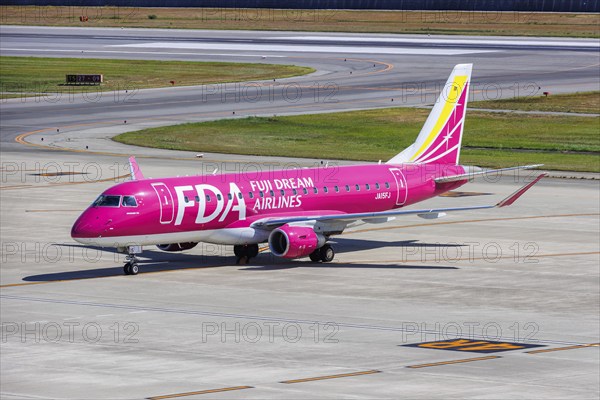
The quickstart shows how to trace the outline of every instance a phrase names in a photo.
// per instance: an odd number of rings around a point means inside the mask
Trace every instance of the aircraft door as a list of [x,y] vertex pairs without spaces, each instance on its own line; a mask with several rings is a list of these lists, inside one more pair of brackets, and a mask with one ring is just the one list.
[[400,169],[396,168],[390,168],[390,171],[394,177],[395,181],[396,181],[397,193],[396,205],[402,205],[406,202],[408,191],[407,186],[406,179],[403,173]]
[[160,206],[160,224],[168,224],[172,222],[174,217],[175,208],[172,194],[168,188],[164,183],[153,183],[152,185],[158,197]]

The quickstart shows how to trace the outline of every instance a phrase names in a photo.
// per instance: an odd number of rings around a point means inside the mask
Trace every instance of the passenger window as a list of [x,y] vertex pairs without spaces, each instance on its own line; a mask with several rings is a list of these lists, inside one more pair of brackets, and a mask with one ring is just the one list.
[[318,189],[315,187],[314,186],[313,191],[315,194],[318,194]]
[[379,183],[377,183],[376,182],[375,187],[378,191],[380,188],[380,187]]
[[248,195],[251,200],[252,198],[253,200],[254,196],[253,192],[249,192]]
[[328,193],[329,189],[328,191],[328,187],[324,187],[323,189],[324,193]]
[[274,196],[274,191],[272,190],[269,191],[270,195],[270,196]]
[[308,192],[307,188],[303,188],[303,192],[306,196],[308,193]]
[[390,184],[387,182],[385,182],[385,186],[388,190],[390,188]]
[[366,190],[370,190],[370,185],[369,184],[365,184],[365,186]]
[[220,201],[222,200],[222,198],[221,194],[217,194],[217,200]]
[[121,204],[126,207],[137,207],[137,203],[135,197],[133,196],[123,196],[122,202]]
[[208,194],[206,194],[206,200],[207,202],[211,202],[211,196]]
[[356,187],[356,191],[360,191],[360,185],[356,184],[355,187]]
[[243,197],[241,192],[238,192],[238,199],[242,199],[242,197]]
[[349,185],[345,185],[345,188],[348,193],[350,190],[350,186]]
[[189,198],[186,196],[184,196],[184,202],[187,203],[189,202]]
[[264,192],[263,191],[259,191],[259,195],[261,198],[264,197]]
[[285,191],[283,189],[281,190],[280,191],[281,196],[284,196],[285,195]]
[[228,200],[232,200],[232,195],[233,194],[229,193],[228,193],[227,197],[228,195]]
[[336,184],[336,186],[334,186],[335,192],[338,193],[339,192],[339,188]]
[[295,189],[292,190],[293,194],[293,195],[297,195],[297,190]]

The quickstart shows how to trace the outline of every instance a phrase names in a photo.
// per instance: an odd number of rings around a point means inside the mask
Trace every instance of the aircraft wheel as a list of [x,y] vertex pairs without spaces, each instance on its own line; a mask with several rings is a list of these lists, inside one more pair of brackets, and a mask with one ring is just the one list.
[[131,263],[127,262],[124,266],[124,274],[127,275],[131,275]]
[[130,265],[129,272],[130,270],[130,275],[137,275],[139,271],[139,269],[138,264],[134,262],[135,263],[131,263]]
[[234,245],[233,249],[234,251],[235,256],[239,258],[244,257],[246,254],[245,249],[243,245]]
[[327,244],[320,248],[319,253],[320,251],[320,257],[322,262],[331,262],[334,258],[335,254],[334,249],[329,245]]
[[247,254],[248,258],[254,258],[258,256],[259,252],[259,248],[258,244],[252,244],[247,246]]
[[234,253],[237,259],[237,264],[247,264],[251,258],[253,258],[257,256],[259,252],[259,248],[258,244],[252,244],[248,245],[234,245]]
[[320,249],[318,249],[314,251],[309,255],[311,261],[316,262],[322,261],[321,260],[321,258]]

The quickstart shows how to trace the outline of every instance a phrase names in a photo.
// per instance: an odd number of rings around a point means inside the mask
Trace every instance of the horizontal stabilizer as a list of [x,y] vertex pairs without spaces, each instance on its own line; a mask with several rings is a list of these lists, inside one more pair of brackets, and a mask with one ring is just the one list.
[[479,171],[474,171],[468,172],[464,174],[435,178],[435,182],[437,183],[456,182],[454,181],[470,180],[474,178],[474,177],[491,174],[495,174],[507,171],[520,170],[532,169],[537,168],[543,166],[543,164],[537,164],[535,165],[519,166],[507,168],[491,170]]

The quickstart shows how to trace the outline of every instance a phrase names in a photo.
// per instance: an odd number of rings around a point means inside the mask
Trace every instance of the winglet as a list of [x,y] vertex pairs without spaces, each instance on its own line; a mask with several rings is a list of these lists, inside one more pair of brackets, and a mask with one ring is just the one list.
[[536,179],[524,186],[503,200],[496,204],[496,207],[503,207],[512,205],[515,201],[534,185],[544,177],[548,175],[547,172],[539,175]]
[[129,156],[129,161],[131,177],[132,180],[139,180],[144,179],[144,177],[138,165],[134,156]]

